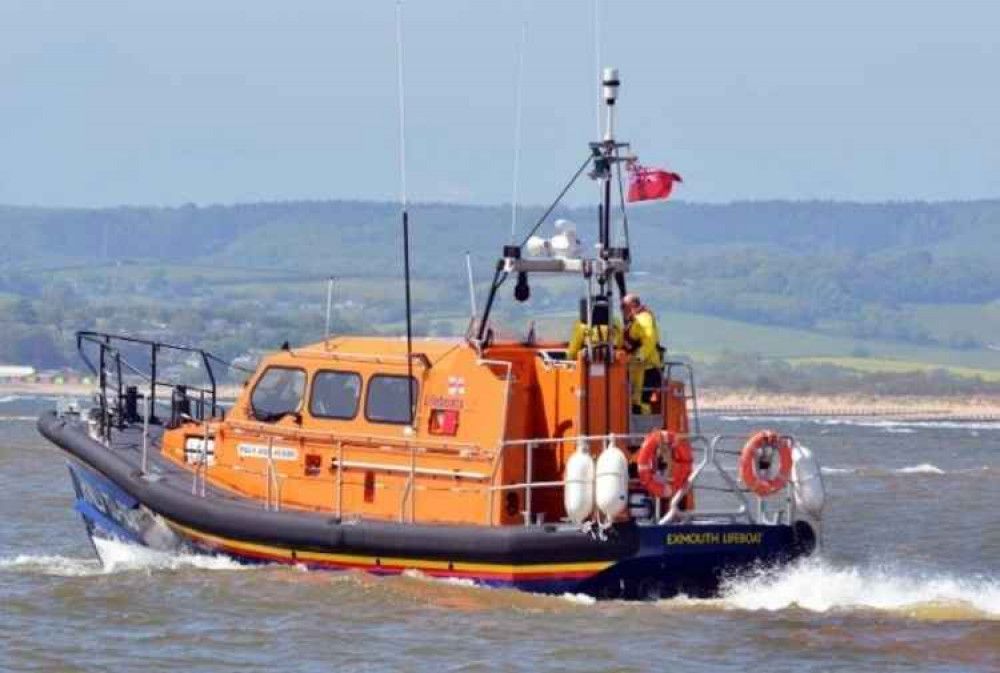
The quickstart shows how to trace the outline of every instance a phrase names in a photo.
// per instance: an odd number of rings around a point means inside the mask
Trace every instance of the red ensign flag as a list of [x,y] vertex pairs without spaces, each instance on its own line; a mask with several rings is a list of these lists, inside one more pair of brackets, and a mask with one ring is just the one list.
[[675,182],[679,183],[683,181],[680,175],[668,171],[635,166],[630,172],[630,180],[627,201],[634,202],[669,198]]

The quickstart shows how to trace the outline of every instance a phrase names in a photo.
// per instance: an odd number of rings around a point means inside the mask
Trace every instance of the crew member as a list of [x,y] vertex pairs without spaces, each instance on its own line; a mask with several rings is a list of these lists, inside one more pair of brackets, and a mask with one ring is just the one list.
[[631,388],[631,401],[633,413],[651,414],[651,406],[643,397],[644,389],[659,388],[662,384],[661,370],[662,366],[661,347],[659,341],[659,333],[655,317],[650,309],[642,304],[638,296],[633,294],[628,294],[622,300],[622,310],[626,323],[624,347],[630,354],[628,369]]
[[[579,318],[574,326],[567,350],[567,359],[576,360],[581,350],[585,348],[588,344],[592,347],[606,346],[608,341],[608,305],[596,302],[592,304],[592,314],[589,329],[587,318],[587,299],[581,299]],[[621,348],[623,344],[622,336],[623,332],[621,322],[616,317],[611,333],[613,348]]]

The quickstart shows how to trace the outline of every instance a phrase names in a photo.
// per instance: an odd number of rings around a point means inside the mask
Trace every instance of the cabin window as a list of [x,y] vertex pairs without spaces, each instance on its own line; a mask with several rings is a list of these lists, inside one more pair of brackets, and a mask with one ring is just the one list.
[[267,369],[258,381],[251,395],[251,409],[255,418],[265,422],[274,422],[289,414],[296,414],[300,409],[305,386],[306,376],[304,370],[284,367],[272,367]]
[[354,372],[334,371],[321,371],[314,375],[310,405],[310,413],[316,418],[343,419],[353,419],[357,414],[360,398],[362,383],[360,375]]
[[387,375],[375,375],[368,381],[365,414],[367,419],[374,422],[404,424],[411,423],[414,415],[414,408],[409,407],[410,397],[407,387],[407,380],[413,389],[412,399],[415,408],[418,397],[419,388],[416,380],[405,376]]

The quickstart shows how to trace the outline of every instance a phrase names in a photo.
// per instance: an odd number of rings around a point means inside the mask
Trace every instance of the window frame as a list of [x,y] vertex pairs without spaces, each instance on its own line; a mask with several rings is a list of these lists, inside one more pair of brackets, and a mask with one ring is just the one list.
[[[330,369],[319,369],[313,373],[311,382],[309,388],[309,401],[308,410],[310,415],[314,418],[324,420],[352,420],[356,419],[361,408],[362,398],[366,396],[364,377],[358,371]],[[358,394],[355,400],[353,412],[350,416],[335,416],[320,414],[315,411],[313,407],[313,402],[315,398],[315,388],[317,381],[325,374],[341,374],[348,375],[354,378],[358,381]]]
[[[405,375],[407,374],[390,374],[378,373],[370,375],[365,382],[365,406],[364,413],[366,421],[370,423],[393,425],[412,425],[415,421],[419,404],[420,384],[416,377]],[[372,418],[369,412],[372,387],[373,380],[382,378],[387,379],[409,379],[410,385],[415,387],[413,397],[413,405],[409,411],[409,418],[406,420],[387,420]]]
[[253,419],[262,422],[276,422],[274,421],[265,421],[259,417],[254,402],[254,397],[260,385],[271,370],[283,370],[303,373],[303,387],[300,395],[298,407],[289,411],[284,415],[295,414],[301,414],[306,393],[310,386],[309,375],[305,368],[283,365],[268,365],[256,380],[248,398],[248,403],[250,412]]

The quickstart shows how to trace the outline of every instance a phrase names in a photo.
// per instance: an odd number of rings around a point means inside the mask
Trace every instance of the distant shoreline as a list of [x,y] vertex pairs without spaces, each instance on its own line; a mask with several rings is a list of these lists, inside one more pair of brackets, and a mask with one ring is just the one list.
[[[801,395],[762,393],[751,391],[726,391],[709,389],[700,391],[698,400],[700,412],[726,415],[747,416],[830,417],[852,417],[876,419],[917,421],[921,420],[966,422],[987,421],[1000,421],[1000,397],[937,397],[809,394]],[[0,399],[11,396],[48,396],[90,398],[96,390],[94,385],[69,383],[0,383]],[[234,399],[240,391],[240,386],[230,385],[220,387],[219,396],[223,399]]]
[[1000,397],[938,397],[854,395],[829,395],[819,394],[797,395],[762,393],[747,391],[705,391],[699,395],[699,409],[703,412],[744,416],[831,417],[918,421],[943,421],[966,422],[1000,421]]

